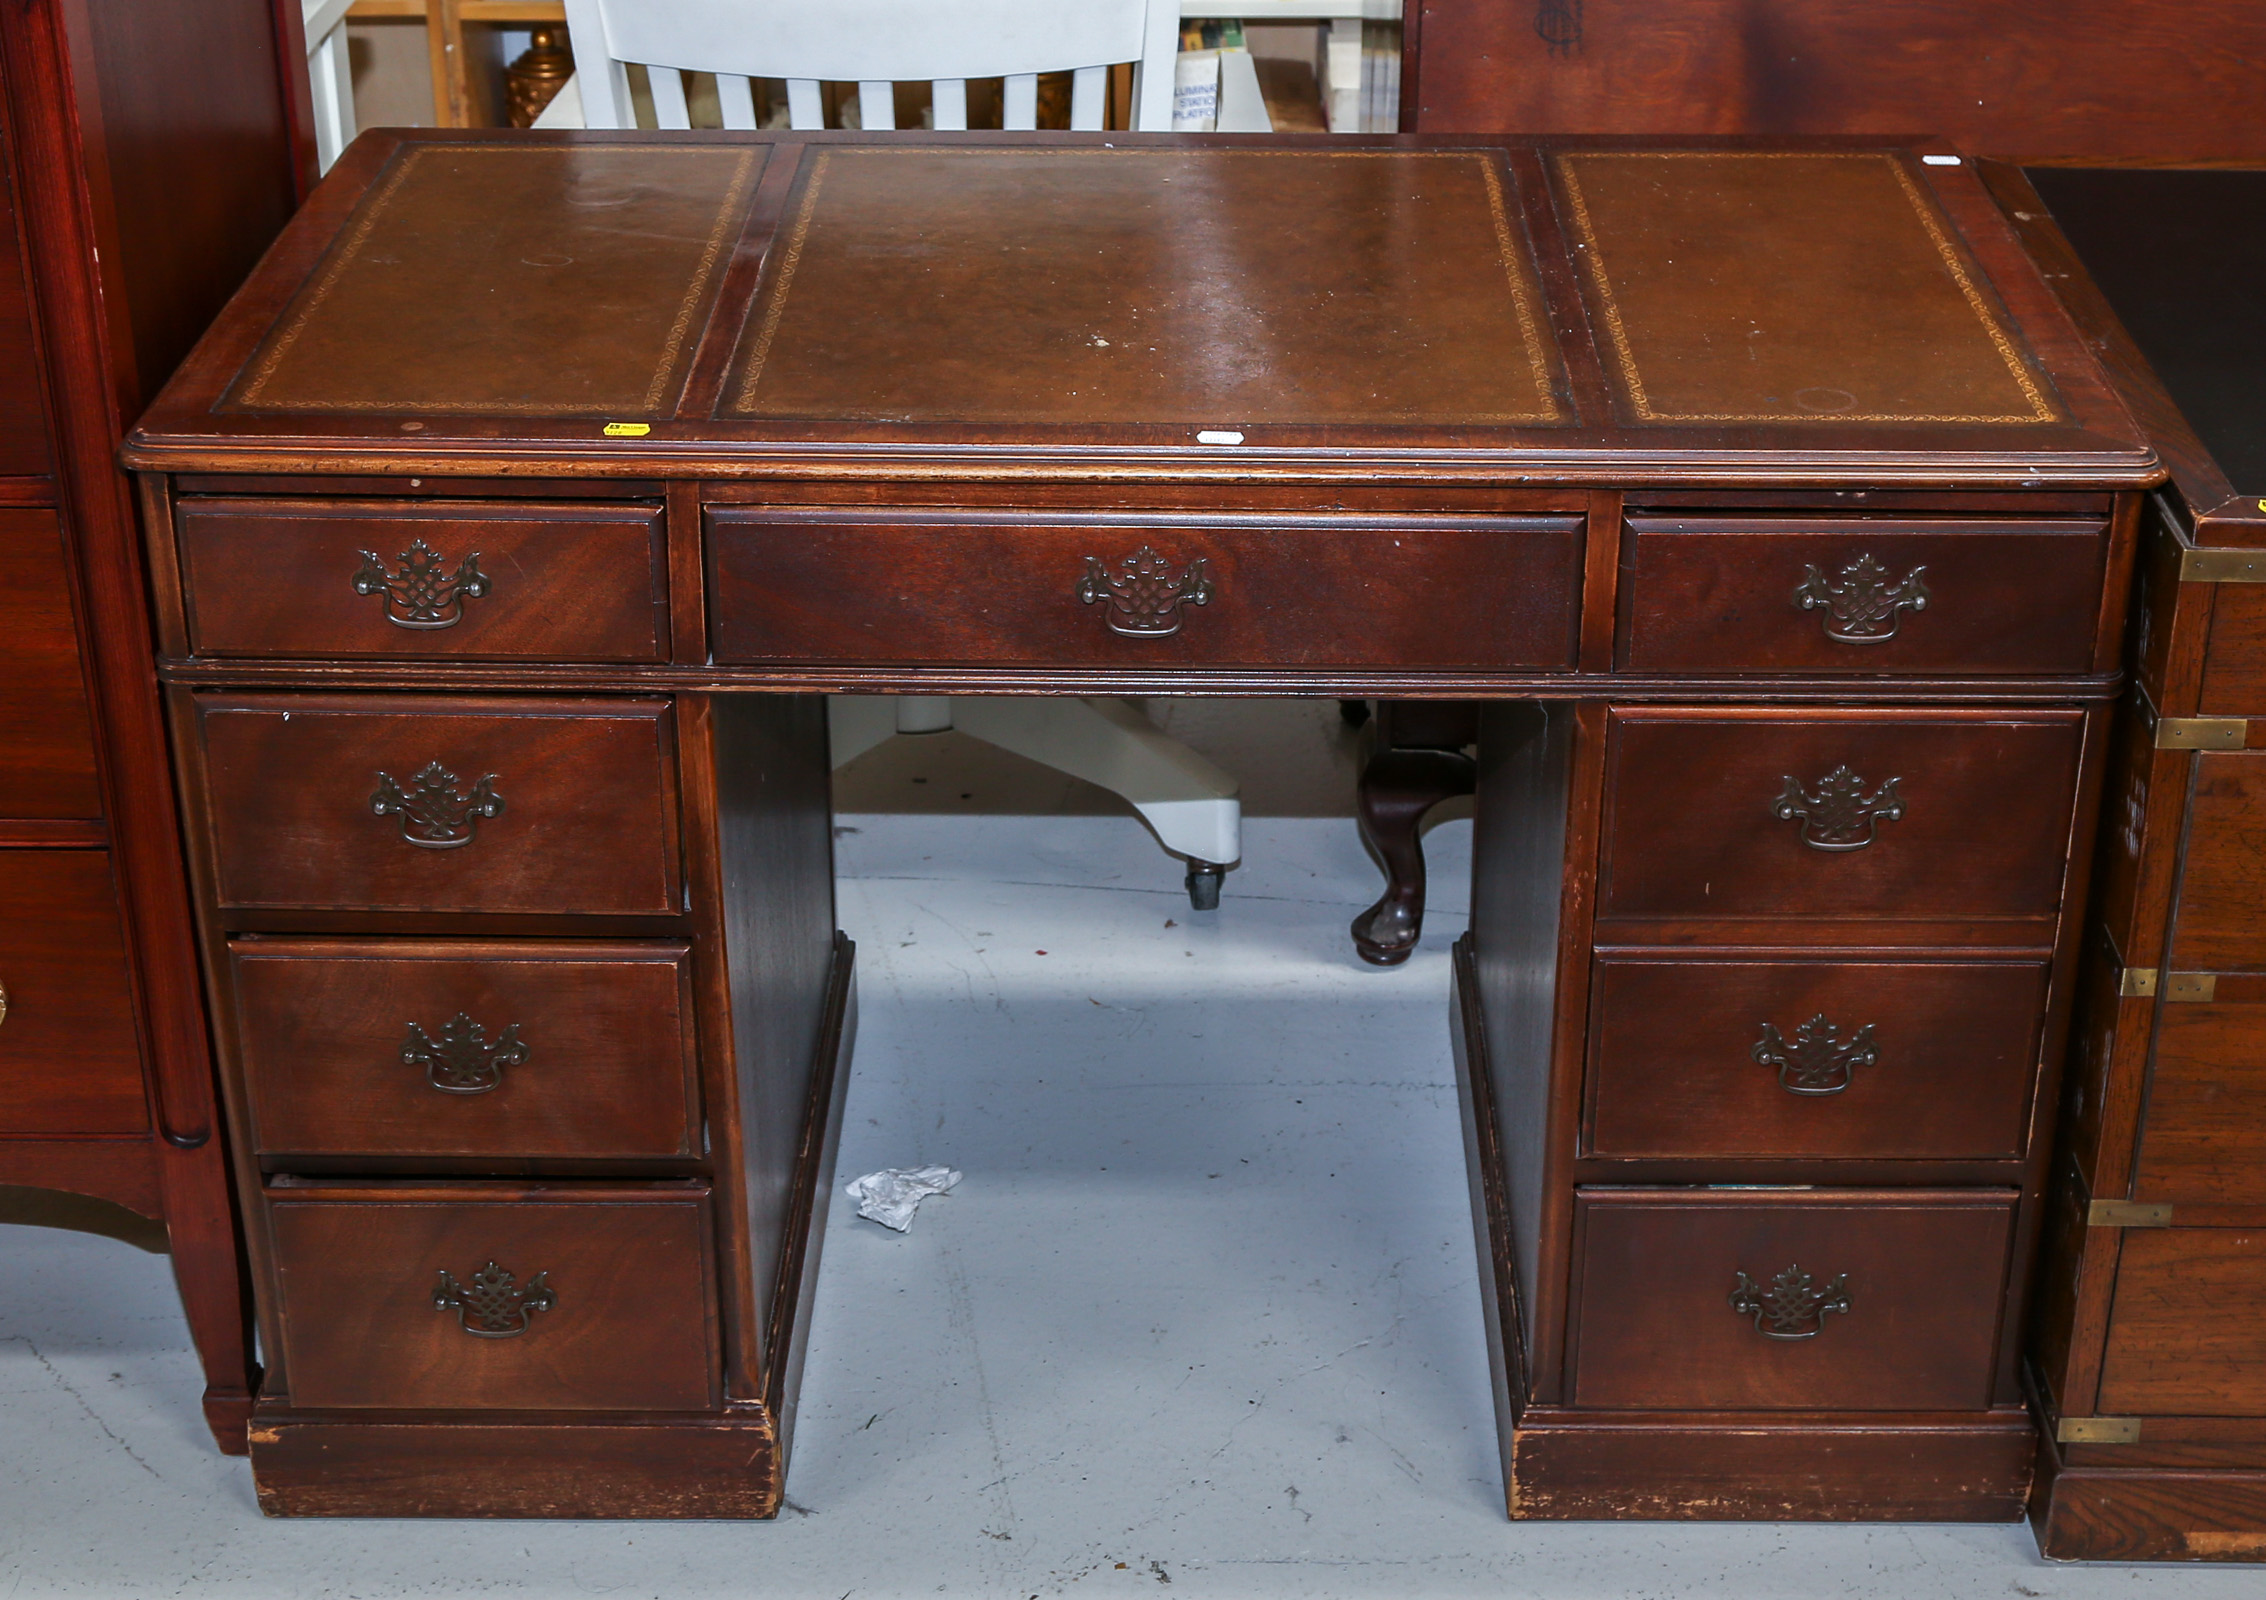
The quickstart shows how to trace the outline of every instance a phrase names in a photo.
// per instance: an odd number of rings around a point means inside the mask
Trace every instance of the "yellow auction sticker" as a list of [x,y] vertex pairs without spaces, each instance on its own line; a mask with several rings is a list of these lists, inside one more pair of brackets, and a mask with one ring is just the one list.
[[609,422],[604,425],[602,431],[605,437],[644,437],[651,433],[651,425],[643,422]]

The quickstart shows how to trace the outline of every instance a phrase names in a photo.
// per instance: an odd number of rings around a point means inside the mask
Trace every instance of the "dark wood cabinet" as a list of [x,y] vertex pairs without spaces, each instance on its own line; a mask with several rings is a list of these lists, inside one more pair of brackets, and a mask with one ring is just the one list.
[[2102,890],[2088,935],[2083,1000],[2061,1113],[2063,1148],[2030,1348],[2029,1381],[2043,1423],[2033,1521],[2049,1556],[2110,1559],[2266,1559],[2266,1078],[2266,697],[2258,673],[2266,591],[2266,462],[2257,449],[2266,421],[2245,353],[2266,349],[2266,316],[2252,287],[2266,256],[2266,172],[2017,171],[2001,167],[1988,180],[2076,316],[2103,351],[2172,474],[2146,517],[2131,669],[2108,780],[2115,810],[2099,841]]
[[[1478,704],[1474,930],[1459,954],[1456,1024],[1510,1512],[1532,1516],[2017,1517],[2038,1444],[2018,1368],[2110,726],[2141,495],[2161,470],[2039,274],[1959,156],[1869,143],[1641,146],[1588,140],[1336,141],[1327,151],[1186,138],[390,135],[358,142],[136,431],[157,612],[265,1348],[252,1458],[264,1506],[285,1515],[770,1515],[779,1507],[850,1036],[850,948],[834,934],[824,692],[1391,696]],[[1438,781],[1469,784],[1466,711],[1432,724]],[[501,319],[440,310],[471,273],[513,305]],[[474,1273],[508,1337],[460,1321]],[[255,565],[302,598],[235,593]],[[577,287],[511,264],[562,253]],[[640,1249],[656,1264],[641,1300],[619,1270]],[[588,1060],[560,1061],[559,1028],[590,1031]],[[511,260],[469,259],[472,216]]]
[[299,8],[286,0],[12,0],[0,9],[0,989],[0,1184],[92,1195],[163,1225],[206,1381],[205,1412],[222,1449],[242,1453],[255,1373],[244,1267],[195,951],[130,483],[116,464],[122,433],[285,222],[299,194],[286,108]]

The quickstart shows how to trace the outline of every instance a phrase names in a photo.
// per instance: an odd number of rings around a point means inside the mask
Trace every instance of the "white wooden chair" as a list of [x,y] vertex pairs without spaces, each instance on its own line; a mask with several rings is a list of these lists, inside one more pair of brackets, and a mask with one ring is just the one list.
[[634,127],[626,66],[645,66],[658,127],[689,128],[683,72],[714,73],[725,128],[753,128],[757,122],[750,78],[786,78],[792,128],[822,128],[821,82],[857,82],[861,125],[868,130],[895,128],[893,85],[898,81],[931,81],[935,130],[965,130],[967,79],[1004,77],[1004,127],[1035,129],[1037,75],[1067,70],[1073,72],[1072,128],[1101,130],[1109,65],[1135,63],[1135,128],[1169,131],[1180,14],[1174,0],[565,0],[585,127]]
[[346,25],[347,13],[353,0],[302,0],[304,33],[319,174],[327,171],[357,134]]
[[[821,82],[857,82],[863,128],[893,129],[895,82],[931,81],[934,129],[965,130],[968,78],[1005,78],[1003,121],[1007,129],[1035,129],[1038,73],[1073,71],[1072,127],[1101,130],[1109,65],[1135,62],[1134,119],[1139,128],[1169,130],[1179,19],[1174,0],[566,0],[577,74],[537,126],[634,127],[627,64],[645,67],[656,124],[663,128],[690,128],[684,72],[714,73],[725,128],[756,126],[751,78],[786,78],[792,128],[822,128]],[[957,730],[1114,792],[1133,806],[1168,852],[1186,859],[1190,899],[1199,910],[1216,907],[1222,875],[1241,858],[1239,785],[1234,778],[1154,726],[1134,705],[1109,698],[837,697],[831,702],[833,763],[838,768],[893,735]]]

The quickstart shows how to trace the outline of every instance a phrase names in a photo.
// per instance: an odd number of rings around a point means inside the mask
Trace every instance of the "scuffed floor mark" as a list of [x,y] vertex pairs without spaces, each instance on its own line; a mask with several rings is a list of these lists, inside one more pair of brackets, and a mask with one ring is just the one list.
[[28,1335],[11,1335],[0,1341],[21,1344],[107,1438],[154,1479],[164,1483],[164,1478],[103,1420],[62,1372],[54,1366]]

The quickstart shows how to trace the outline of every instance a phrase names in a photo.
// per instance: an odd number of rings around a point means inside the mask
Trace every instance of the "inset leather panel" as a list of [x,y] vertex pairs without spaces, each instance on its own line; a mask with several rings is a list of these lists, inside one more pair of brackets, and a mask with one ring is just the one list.
[[707,307],[769,150],[764,146],[685,142],[549,144],[494,141],[408,145],[377,180],[329,252],[229,389],[218,408],[225,411],[651,417],[671,410]]
[[1814,674],[2086,673],[2091,667],[2107,545],[2105,522],[1992,522],[1815,516],[1757,517],[1631,517],[1627,520],[1620,667],[1639,672],[1776,672]]
[[647,1187],[585,1185],[281,1186],[269,1191],[289,1402],[298,1408],[698,1410],[717,1404],[717,1340],[706,1187],[690,1184]]
[[6,759],[0,762],[0,819],[94,819],[103,812],[64,534],[55,512],[44,509],[0,509],[0,727],[6,733]]
[[1581,573],[1581,524],[1577,518],[1405,519],[1098,518],[1035,524],[997,516],[909,513],[877,518],[714,507],[708,512],[712,643],[718,662],[964,664],[1571,667],[1574,658]]
[[1610,1408],[1898,1411],[1979,1409],[1990,1404],[2016,1194],[2014,1190],[1822,1190],[1589,1189],[1576,1196],[1578,1294],[1572,1342],[1574,1404]]
[[1600,917],[1639,919],[2045,919],[2059,907],[2070,840],[2082,727],[2078,713],[2051,711],[1830,710],[1753,712],[1615,708],[1610,723]]
[[130,976],[109,856],[101,850],[0,849],[0,983],[6,990],[6,1016],[0,1023],[0,1135],[136,1134],[148,1130],[149,1118]]
[[1339,150],[1322,157],[1264,150],[1085,147],[813,147],[723,398],[723,415],[877,421],[1093,424],[1170,423],[1233,430],[1247,424],[1547,424],[1570,420],[1556,392],[1557,363],[1509,177],[1496,152]]
[[1879,152],[1654,150],[1564,152],[1554,158],[1568,224],[1620,406],[1637,423],[2038,424],[2059,421],[2063,412],[1944,215],[1895,154]]
[[254,657],[637,661],[665,660],[667,623],[661,512],[632,504],[315,501],[191,498],[175,511],[192,647],[199,654]]
[[688,951],[684,945],[583,942],[241,939],[231,942],[239,1038],[257,1151],[263,1155],[510,1161],[512,1171],[548,1159],[681,1158],[697,1155],[698,1110]]
[[674,798],[671,710],[668,701],[275,695],[200,696],[197,709],[208,772],[218,900],[227,907],[492,913],[678,915],[683,908]]

